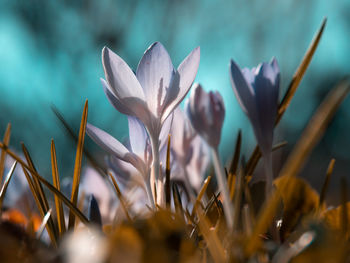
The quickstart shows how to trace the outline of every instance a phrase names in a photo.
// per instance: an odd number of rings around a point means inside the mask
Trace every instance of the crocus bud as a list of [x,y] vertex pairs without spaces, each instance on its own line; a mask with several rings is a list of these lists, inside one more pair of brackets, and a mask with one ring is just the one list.
[[276,120],[278,106],[280,71],[276,60],[274,57],[270,63],[261,63],[255,68],[250,69],[246,68],[241,69],[233,60],[231,60],[230,67],[230,75],[232,87],[239,103],[243,110],[247,115],[253,127],[256,138],[262,152],[265,156],[271,152],[272,146],[274,125]]
[[225,115],[225,109],[222,97],[221,96],[218,91],[210,91],[209,93],[205,92],[199,84],[195,84],[195,87],[192,89],[189,100],[187,102],[186,108],[188,116],[194,128],[204,139],[210,146],[216,149],[220,143],[221,133],[223,123]]

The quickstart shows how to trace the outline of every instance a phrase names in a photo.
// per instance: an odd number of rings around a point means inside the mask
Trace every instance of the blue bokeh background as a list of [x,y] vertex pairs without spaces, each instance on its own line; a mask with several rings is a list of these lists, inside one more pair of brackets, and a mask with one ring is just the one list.
[[[89,100],[89,122],[108,131],[119,139],[125,137],[127,130],[126,118],[114,110],[105,97],[99,79],[103,74],[100,56],[102,47],[106,45],[120,55],[134,69],[146,48],[154,41],[162,42],[172,58],[176,67],[195,46],[201,46],[201,62],[196,81],[201,83],[208,90],[219,90],[223,95],[227,110],[221,149],[222,156],[226,159],[232,154],[235,138],[240,127],[243,131],[243,151],[248,155],[255,143],[249,122],[239,107],[229,83],[228,66],[231,57],[242,66],[252,67],[275,56],[279,62],[282,74],[282,94],[285,90],[306,49],[324,16],[328,18],[327,27],[316,54],[291,106],[277,131],[278,140],[286,140],[290,143],[285,152],[292,147],[309,118],[328,90],[350,71],[350,2],[346,0],[329,1],[323,0],[294,1],[260,0],[213,1],[209,0],[172,1],[154,0],[141,1],[105,0],[48,1],[35,0],[0,0],[0,132],[3,133],[8,122],[12,123],[12,146],[19,151],[21,140],[27,145],[40,172],[50,176],[50,137],[55,139],[60,169],[62,176],[72,176],[75,147],[50,109],[52,103],[61,111],[68,122],[77,131],[85,98]],[[317,186],[320,182],[318,175],[323,175],[330,157],[336,157],[339,161],[338,176],[348,173],[350,141],[348,134],[350,123],[350,101],[346,100],[303,174]],[[88,140],[87,144],[93,151],[97,148]]]

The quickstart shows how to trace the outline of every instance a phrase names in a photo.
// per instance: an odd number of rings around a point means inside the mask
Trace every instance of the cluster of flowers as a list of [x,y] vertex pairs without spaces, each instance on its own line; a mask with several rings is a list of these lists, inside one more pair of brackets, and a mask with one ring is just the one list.
[[[168,53],[161,43],[155,42],[145,52],[139,63],[135,74],[123,59],[106,47],[102,50],[102,61],[106,79],[101,79],[103,89],[110,103],[120,112],[128,116],[129,132],[129,142],[125,145],[107,133],[91,124],[87,124],[87,134],[101,147],[110,154],[109,163],[121,181],[141,184],[147,194],[150,207],[163,206],[165,201],[164,187],[165,177],[164,164],[166,159],[168,134],[172,134],[171,159],[172,179],[181,179],[190,198],[195,196],[195,191],[201,185],[209,159],[209,153],[211,152],[220,192],[222,193],[224,210],[228,226],[232,226],[233,216],[233,209],[229,197],[225,173],[218,154],[218,150],[225,113],[225,107],[222,97],[218,91],[206,93],[199,84],[195,84],[185,105],[185,111],[180,110],[179,105],[190,90],[196,76],[200,60],[200,47],[195,48],[183,61],[176,70],[173,65]],[[272,59],[271,63],[263,63],[252,69],[240,68],[232,59],[229,68],[229,73],[233,90],[242,108],[247,115],[253,127],[256,138],[265,161],[266,175],[266,193],[271,190],[273,177],[271,167],[271,155],[274,125],[276,120],[279,92],[280,71],[276,60]]]

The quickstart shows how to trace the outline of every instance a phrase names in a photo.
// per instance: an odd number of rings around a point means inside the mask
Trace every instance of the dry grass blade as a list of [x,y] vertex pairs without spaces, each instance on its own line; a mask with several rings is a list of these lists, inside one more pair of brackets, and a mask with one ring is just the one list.
[[[54,105],[51,105],[51,108],[55,115],[62,124],[66,130],[67,132],[74,142],[75,143],[79,142],[78,141],[78,138],[68,123],[64,118],[63,116],[59,111]],[[85,155],[87,159],[94,168],[99,172],[101,176],[105,177],[105,176],[107,173],[106,169],[100,165],[90,153],[84,148],[83,150]]]
[[170,166],[170,150],[171,140],[171,136],[169,133],[168,138],[167,150],[166,161],[166,167],[165,174],[166,172],[165,183],[165,193],[166,207],[169,208],[170,208],[171,197],[170,180],[170,171],[171,173]]
[[[66,197],[51,184],[46,180],[42,177],[35,171],[31,168],[19,157],[12,151],[5,146],[1,141],[0,144],[0,148],[5,149],[8,155],[9,155],[22,165],[24,173],[28,175],[29,174],[25,171],[27,170],[36,178],[44,184],[51,192],[59,197],[73,212],[78,217],[79,217],[80,221],[85,224],[89,223],[88,219],[83,215],[81,211],[78,210],[76,206],[71,203]],[[31,187],[34,187],[33,182],[32,182],[30,177],[27,177],[28,182],[31,189],[35,189]],[[36,191],[31,191],[36,199],[35,195]],[[40,210],[40,206],[38,206],[39,208]]]
[[279,122],[290,103],[303,77],[309,65],[316,50],[320,40],[325,28],[327,20],[325,17],[322,22],[321,26],[312,41],[302,60],[302,61],[294,74],[292,80],[286,93],[279,106],[278,113],[276,121],[276,125]]
[[[6,151],[2,150],[1,152],[0,159],[0,184],[2,183],[4,171],[5,169],[5,163]],[[10,141],[11,129],[11,125],[12,124],[8,123],[4,136],[3,142],[5,146],[8,146]]]
[[331,175],[332,175],[335,163],[335,159],[332,159],[329,164],[328,167],[325,180],[323,185],[322,188],[320,195],[319,200],[318,210],[320,210],[324,202],[326,194],[330,180]]
[[[49,208],[48,200],[47,199],[41,184],[39,180],[34,176],[33,175],[31,171],[30,172],[32,175],[33,182],[35,191],[38,195],[38,199],[43,210],[43,214],[45,214],[48,212]],[[28,164],[32,171],[35,171],[37,174],[37,170],[36,170],[33,162],[28,150],[27,149],[23,143],[22,144],[22,149]],[[52,232],[52,239],[57,240],[58,238],[58,228],[54,223],[52,218],[51,217],[47,220],[49,220],[47,224],[51,230]]]
[[[293,76],[292,80],[285,95],[282,100],[279,106],[275,125],[277,125],[281,119],[284,113],[288,107],[302,79],[309,65],[318,45],[326,25],[327,19],[325,18],[322,22],[321,26],[312,41],[301,62]],[[260,158],[261,154],[258,146],[256,146],[247,164],[245,174],[252,174],[256,166],[256,164]]]
[[[263,208],[259,211],[261,211],[257,218],[256,223],[254,226],[252,234],[247,240],[245,246],[245,253],[248,257],[254,254],[261,245],[262,241],[260,235],[266,233],[266,232],[273,221],[281,199],[280,194],[276,191],[274,191],[270,198],[265,203]],[[285,184],[284,187],[288,187],[288,184]]]
[[[33,196],[35,201],[41,217],[44,218],[45,214],[47,213],[41,201],[40,200],[39,194],[34,184],[33,180],[27,171],[27,166],[30,170],[31,169],[28,165],[19,158],[15,157],[11,155],[11,151],[7,153],[12,156],[14,158],[22,165],[22,169],[25,176],[27,180],[28,184]],[[46,224],[47,231],[51,241],[54,246],[57,247],[57,244],[55,236],[53,232],[54,232],[51,225]]]
[[[51,140],[51,158],[52,172],[53,182],[54,188],[55,186],[58,191],[60,191],[60,181],[59,177],[57,161],[56,154],[55,145],[53,140]],[[57,217],[57,221],[59,233],[61,236],[66,230],[65,224],[64,213],[62,203],[60,199],[55,195],[54,197]]]
[[243,171],[241,168],[240,171],[237,176],[236,178],[237,182],[235,185],[234,204],[234,214],[233,229],[234,231],[238,231],[239,222],[241,215],[241,204],[243,191],[245,184],[244,182]]
[[194,204],[191,216],[193,218],[198,206],[201,202],[201,200],[203,197],[211,180],[212,177],[210,176],[208,176],[204,182],[204,183],[200,191]]
[[233,158],[231,162],[231,164],[229,170],[229,174],[236,174],[239,161],[241,148],[242,138],[241,130],[240,129],[236,140],[235,150]]
[[243,228],[246,235],[249,236],[252,234],[253,224],[251,214],[251,212],[248,204],[245,204],[243,207],[242,212],[242,216]]
[[182,205],[182,201],[180,193],[178,188],[175,182],[174,184],[173,182],[172,186],[173,198],[175,210],[178,215],[180,215],[183,220],[184,220],[184,213]]
[[71,210],[74,215],[77,216],[82,223],[87,224],[89,223],[89,221],[79,209],[68,199],[58,190],[51,184],[46,180],[38,174],[36,173],[37,174],[32,174],[36,177],[52,192],[62,200]]
[[[82,116],[79,133],[76,155],[74,170],[73,181],[71,196],[71,200],[72,204],[76,206],[78,197],[80,180],[83,151],[85,135],[87,119],[88,111],[88,101],[86,100]],[[68,229],[70,229],[74,227],[75,223],[75,214],[71,211],[70,210],[69,216],[69,220]]]
[[199,216],[198,226],[201,234],[202,234],[207,245],[210,253],[214,262],[219,263],[226,262],[225,255],[226,255],[225,251],[215,230],[211,229],[210,225],[206,217],[202,211],[200,211]]
[[0,215],[2,211],[2,209],[3,202],[8,186],[10,181],[12,177],[12,176],[17,164],[17,162],[15,161],[12,166],[6,177],[6,178],[2,186],[0,193]]
[[50,217],[51,217],[51,213],[52,209],[50,209],[45,215],[43,219],[41,224],[36,233],[36,238],[40,238],[44,230],[44,229],[46,226]]
[[254,149],[254,150],[246,165],[245,172],[245,174],[249,175],[253,174],[254,171],[258,162],[262,155],[260,151],[259,146],[256,146]]
[[[41,205],[44,209],[45,213],[47,212],[49,208],[47,200],[41,185],[39,181],[34,177],[32,178],[35,191],[39,194],[38,195],[39,201]],[[29,167],[34,171],[37,172],[31,157],[28,150],[24,144],[25,143],[21,143],[22,149],[23,152]]]
[[115,189],[117,196],[119,199],[126,216],[129,221],[132,221],[130,216],[128,212],[127,206],[126,206],[124,198],[117,183],[117,182],[111,173],[108,173],[109,176]]
[[252,225],[255,225],[256,216],[255,215],[253,202],[250,189],[247,182],[245,182],[244,189],[244,195],[245,201],[249,208],[250,215],[250,219],[252,223]]
[[[257,145],[253,152],[250,159],[249,159],[247,164],[246,165],[245,174],[248,175],[252,175],[258,163],[258,162],[262,156],[260,150],[258,146]],[[284,141],[273,146],[272,151],[273,152],[287,145],[287,143],[288,142]]]
[[328,125],[341,103],[349,92],[350,88],[348,80],[344,80],[332,89],[319,107],[307,126],[286,162],[281,171],[279,176],[288,175],[295,175],[301,170],[309,155],[311,151],[323,135]]

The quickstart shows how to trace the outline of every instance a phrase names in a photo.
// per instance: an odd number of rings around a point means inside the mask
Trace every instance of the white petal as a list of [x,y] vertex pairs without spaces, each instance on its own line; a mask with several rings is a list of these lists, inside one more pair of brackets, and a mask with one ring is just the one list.
[[200,47],[197,47],[184,59],[177,69],[180,75],[180,88],[181,90],[179,95],[182,96],[182,94],[189,92],[183,90],[189,89],[194,81],[195,78],[198,70],[200,59]]
[[177,70],[179,79],[175,78],[172,89],[178,89],[175,99],[173,94],[170,98],[165,106],[166,108],[163,114],[162,123],[168,115],[173,111],[184,98],[188,93],[195,78],[198,70],[200,59],[200,47],[197,47],[185,58],[179,66]]
[[174,70],[171,60],[168,53],[161,43],[157,42],[149,47],[145,52],[143,56],[138,65],[136,75],[139,82],[144,90],[148,105],[151,111],[154,115],[158,117],[159,110],[162,105],[173,74]]
[[163,125],[162,126],[159,137],[160,145],[159,143],[159,148],[160,152],[164,147],[166,147],[168,140],[168,136],[171,130],[173,122],[173,115],[170,115],[165,121]]
[[145,100],[144,92],[134,73],[133,72],[123,59],[106,47],[104,47],[102,51],[102,60],[103,66],[105,73],[106,79],[110,87],[113,89],[114,93],[120,100],[126,98],[131,97],[135,97],[140,99]]
[[145,125],[149,125],[150,121],[150,115],[146,102],[136,97],[130,97],[122,99],[118,98],[105,80],[101,79],[104,91],[109,101],[118,111],[122,113],[130,116],[134,116],[141,120]]
[[181,107],[178,107],[174,110],[173,115],[174,113],[174,118],[173,123],[174,121],[175,125],[173,125],[171,130],[172,138],[171,144],[177,155],[183,152],[183,143],[185,132],[185,122],[186,118],[184,112],[179,108]]
[[131,111],[129,107],[125,106],[115,95],[111,89],[108,84],[105,80],[101,78],[101,80],[104,92],[107,97],[107,98],[114,108],[118,110],[120,112],[127,115],[133,115],[135,114]]
[[86,131],[90,138],[94,140],[100,147],[109,153],[112,154],[125,161],[127,161],[126,155],[130,153],[128,149],[116,139],[112,136],[106,132],[88,123],[86,129]]
[[144,159],[145,155],[146,148],[148,137],[147,133],[144,126],[137,118],[128,116],[129,134],[129,138],[130,144],[132,151],[136,154],[142,159]]
[[107,152],[117,157],[122,160],[130,163],[143,174],[145,174],[146,168],[144,162],[135,154],[131,152],[122,144],[116,139],[109,134],[102,130],[88,123],[86,129],[87,134],[103,149]]

